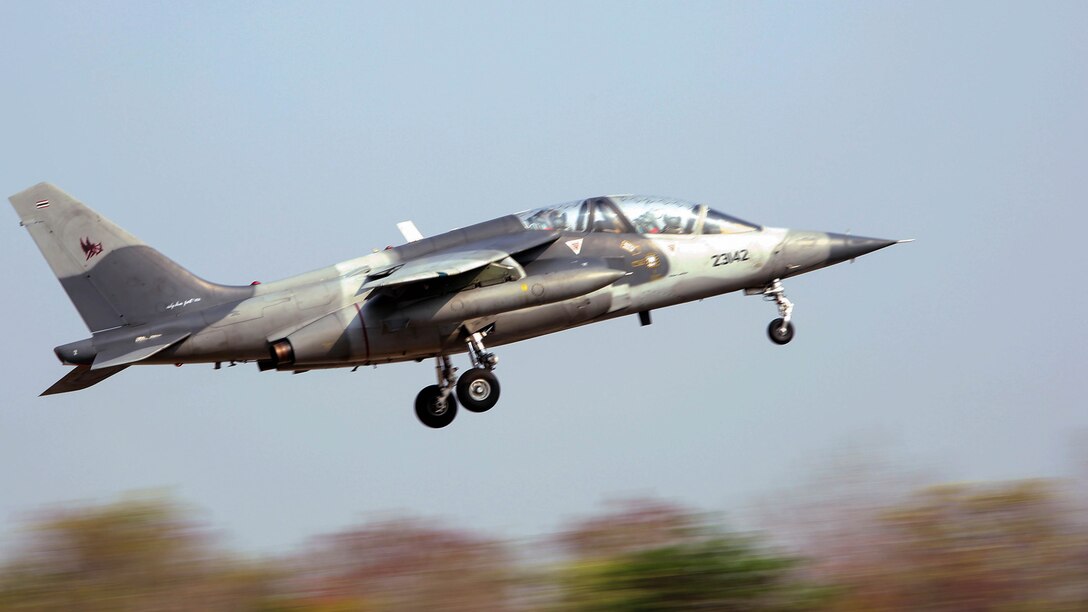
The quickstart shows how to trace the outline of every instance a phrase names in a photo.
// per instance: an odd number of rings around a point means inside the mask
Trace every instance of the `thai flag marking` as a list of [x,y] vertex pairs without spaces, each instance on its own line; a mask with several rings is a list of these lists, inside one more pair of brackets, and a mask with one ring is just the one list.
[[38,209],[42,209],[48,207],[50,203],[49,200],[41,200],[37,202],[36,201],[35,207]]

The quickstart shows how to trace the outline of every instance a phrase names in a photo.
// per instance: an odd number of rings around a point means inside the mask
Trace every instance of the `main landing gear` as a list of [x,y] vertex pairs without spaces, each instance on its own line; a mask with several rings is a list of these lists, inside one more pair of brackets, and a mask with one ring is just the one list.
[[424,425],[433,428],[442,428],[452,422],[456,415],[457,409],[457,402],[455,397],[452,393],[452,386],[455,379],[456,368],[453,368],[448,356],[442,355],[436,357],[436,372],[439,384],[425,387],[418,394],[415,401],[415,408],[417,416]]
[[448,356],[442,355],[436,357],[436,374],[439,384],[426,387],[418,394],[415,404],[417,417],[425,425],[432,428],[441,428],[450,424],[456,416],[458,399],[466,410],[473,412],[485,412],[494,406],[499,399],[500,385],[493,371],[499,359],[487,350],[482,342],[486,332],[468,333],[468,353],[473,367],[465,372],[458,378]]
[[792,312],[794,305],[785,295],[780,279],[776,279],[762,291],[763,299],[767,301],[774,301],[777,305],[780,317],[773,320],[768,327],[768,334],[772,342],[782,346],[788,343],[794,338],[794,327],[791,321]]

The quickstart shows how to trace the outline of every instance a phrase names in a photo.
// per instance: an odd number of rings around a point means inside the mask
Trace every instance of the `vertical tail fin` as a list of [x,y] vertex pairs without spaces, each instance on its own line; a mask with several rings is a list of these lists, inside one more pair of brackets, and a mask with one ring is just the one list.
[[197,277],[91,209],[51,184],[41,183],[10,197],[10,201],[71,300],[92,333],[125,325],[136,325],[201,309],[234,299],[244,299],[252,294],[250,287],[232,287],[210,283]]

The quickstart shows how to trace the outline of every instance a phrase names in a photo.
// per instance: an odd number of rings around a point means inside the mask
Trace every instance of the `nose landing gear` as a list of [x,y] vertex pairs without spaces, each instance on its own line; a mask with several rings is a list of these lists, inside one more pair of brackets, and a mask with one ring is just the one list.
[[487,350],[482,342],[487,330],[468,334],[467,343],[469,356],[473,367],[465,372],[458,378],[448,356],[444,355],[436,357],[436,372],[438,384],[425,387],[416,398],[416,414],[420,421],[428,427],[441,428],[450,424],[456,416],[458,399],[465,409],[476,413],[488,411],[497,403],[500,393],[499,382],[493,371],[498,362],[497,356]]
[[780,279],[776,279],[762,291],[763,299],[767,301],[774,301],[777,305],[780,317],[773,320],[768,327],[768,334],[772,342],[781,345],[789,343],[794,338],[794,327],[791,321],[791,317],[794,305],[785,295]]

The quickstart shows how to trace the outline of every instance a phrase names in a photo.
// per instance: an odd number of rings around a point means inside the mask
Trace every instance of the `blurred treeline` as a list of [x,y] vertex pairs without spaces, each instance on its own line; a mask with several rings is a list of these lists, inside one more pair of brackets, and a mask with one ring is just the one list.
[[0,610],[316,610],[867,610],[1088,610],[1088,531],[1084,503],[1058,482],[1018,481],[1008,483],[951,485],[924,489],[869,508],[814,506],[807,519],[769,526],[758,534],[730,532],[719,519],[662,501],[633,501],[612,505],[598,515],[572,522],[551,538],[511,542],[417,518],[378,521],[317,538],[293,554],[258,560],[230,550],[183,505],[160,497],[136,497],[112,504],[55,510],[32,521],[22,542],[7,553],[0,569]]

